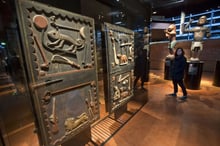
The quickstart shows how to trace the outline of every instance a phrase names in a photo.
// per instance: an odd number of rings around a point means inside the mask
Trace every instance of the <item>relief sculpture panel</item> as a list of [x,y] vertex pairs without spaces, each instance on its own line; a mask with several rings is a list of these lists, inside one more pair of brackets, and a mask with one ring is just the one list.
[[104,23],[102,28],[104,36],[105,42],[105,52],[106,64],[107,64],[105,69],[106,71],[106,75],[104,80],[105,82],[105,94],[107,95],[105,100],[106,102],[106,108],[109,112],[113,112],[114,111],[121,106],[127,103],[132,96],[133,96],[132,79],[133,75],[134,59],[134,33],[132,30],[119,26],[113,25],[108,23]]
[[98,99],[96,54],[95,37],[94,20],[91,18],[55,8],[37,2],[25,0],[18,0],[16,4],[19,26],[21,35],[23,58],[27,72],[30,91],[37,117],[38,128],[37,130],[40,136],[42,145],[59,145],[71,138],[85,129],[98,119],[99,119],[99,104]]

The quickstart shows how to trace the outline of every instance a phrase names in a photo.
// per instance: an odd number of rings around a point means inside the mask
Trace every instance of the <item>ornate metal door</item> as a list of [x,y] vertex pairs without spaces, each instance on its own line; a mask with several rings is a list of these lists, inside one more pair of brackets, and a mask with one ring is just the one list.
[[104,78],[105,84],[106,103],[106,109],[110,112],[112,112],[123,105],[126,104],[133,95],[133,85],[132,81],[134,64],[134,32],[131,30],[118,26],[107,23],[104,23],[103,28],[102,28],[104,33],[105,39],[105,46],[106,48],[105,55],[107,67],[106,68],[106,77]]
[[18,0],[16,4],[17,11],[22,41],[25,66],[26,66],[29,85],[33,101],[39,127],[38,131],[42,141],[42,145],[58,145],[74,137],[74,136],[90,126],[95,121],[99,118],[99,104],[98,100],[96,56],[95,43],[94,20],[90,18],[55,8],[32,1],[24,0]]

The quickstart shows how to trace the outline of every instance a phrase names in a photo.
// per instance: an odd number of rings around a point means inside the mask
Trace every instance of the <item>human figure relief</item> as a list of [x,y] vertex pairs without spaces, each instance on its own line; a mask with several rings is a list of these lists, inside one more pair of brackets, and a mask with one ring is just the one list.
[[174,51],[177,42],[176,41],[176,25],[174,24],[170,24],[168,28],[165,30],[164,31],[166,36],[169,40],[168,46],[169,52],[169,56],[168,54],[167,58],[171,58],[172,60],[174,58],[174,54],[175,50]]
[[182,26],[182,30],[180,30],[184,33],[189,32],[193,32],[194,34],[194,38],[191,45],[191,56],[190,60],[193,61],[199,61],[199,57],[200,53],[203,49],[203,39],[205,35],[208,39],[211,36],[209,28],[203,25],[207,22],[207,20],[206,16],[201,16],[198,21],[197,26],[191,29],[188,28],[190,23],[194,20],[191,19],[187,25],[181,24]]

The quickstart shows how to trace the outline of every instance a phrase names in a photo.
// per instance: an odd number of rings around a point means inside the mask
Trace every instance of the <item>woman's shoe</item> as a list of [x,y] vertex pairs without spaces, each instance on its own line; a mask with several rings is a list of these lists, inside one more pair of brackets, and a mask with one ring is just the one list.
[[187,97],[188,96],[181,96],[183,97],[179,97],[178,100],[179,101],[181,102],[186,101]]

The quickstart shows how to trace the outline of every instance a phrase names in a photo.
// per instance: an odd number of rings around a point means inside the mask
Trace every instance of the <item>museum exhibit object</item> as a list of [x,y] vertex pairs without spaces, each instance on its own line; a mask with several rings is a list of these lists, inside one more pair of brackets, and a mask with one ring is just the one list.
[[[193,40],[194,38],[194,33],[183,33],[182,31],[182,27],[184,27],[189,24],[189,26],[194,27],[192,28],[197,27],[198,23],[198,18],[202,16],[206,16],[207,18],[208,23],[207,23],[203,26],[208,27],[209,27],[211,34],[210,39],[218,39],[220,38],[219,33],[220,32],[219,27],[220,13],[220,9],[212,9],[209,11],[205,11],[201,13],[193,13],[185,14],[183,11],[179,17],[178,15],[174,17],[168,18],[167,17],[166,21],[174,21],[175,25],[176,25],[176,29],[177,33],[176,38],[178,40]],[[189,22],[184,25],[182,24],[186,22],[184,21]],[[204,37],[203,40],[204,41],[208,38]],[[189,28],[188,25],[187,27]],[[190,21],[190,25],[189,23]]]
[[164,79],[167,80],[171,80],[172,74],[172,63],[173,63],[175,47],[177,42],[176,39],[176,24],[174,24],[174,21],[167,20],[169,21],[152,21],[151,24],[151,45],[158,44],[161,42],[169,41],[166,48],[168,53],[165,57],[164,62]]
[[[0,0],[0,121],[0,146],[18,146],[22,145],[33,146],[62,146],[131,145],[163,145],[164,141],[159,139],[171,138],[168,142],[180,145],[183,141],[190,145],[200,145],[204,143],[218,145],[218,139],[219,131],[215,124],[220,120],[218,116],[219,94],[220,81],[219,76],[220,72],[220,26],[220,0],[189,1],[157,0],[79,0],[70,2],[66,0]],[[176,102],[179,98],[164,97],[172,88],[170,81],[172,77],[172,55],[168,58],[173,45],[172,40],[168,33],[176,37],[176,48],[180,47],[184,49],[185,55],[188,60],[186,68],[184,83],[188,89],[192,89],[197,91],[189,90],[188,98],[184,103]],[[199,59],[189,59],[193,56],[196,58],[196,53],[192,55],[191,45],[194,40],[194,32],[182,32],[183,27],[190,30],[198,27],[197,21],[201,16],[206,16],[208,22],[202,26],[209,28],[212,35],[208,38],[204,36],[200,45],[204,48],[199,53]],[[143,69],[147,68],[145,84],[138,80],[137,88],[134,88],[136,73],[135,69],[136,65]],[[143,50],[146,55],[147,63],[136,63],[137,50]],[[182,124],[191,128],[195,138],[187,141],[187,133],[181,128]],[[184,111],[184,118],[197,120],[187,120],[188,123],[180,123],[176,117]],[[167,127],[163,120],[177,120],[175,125],[171,124]],[[212,127],[212,134],[204,141],[204,136],[210,133]],[[167,133],[164,126],[168,129],[174,129],[174,132]],[[198,131],[198,126],[204,129],[201,135],[201,130]],[[177,97],[183,95],[178,92]],[[174,136],[181,133],[181,137]],[[172,28],[176,29],[174,34]],[[172,108],[177,106],[182,108]]]
[[176,25],[174,24],[170,24],[167,29],[164,30],[165,34],[165,35],[169,40],[168,46],[169,54],[165,57],[168,58],[172,59],[174,58],[174,54],[175,50],[174,51],[177,42],[176,41]]
[[[218,9],[211,9],[213,10],[202,12],[204,13],[193,13],[185,15],[184,11],[183,13],[182,11],[181,16],[178,16],[167,19],[167,21],[175,21],[175,23],[177,27],[177,37],[176,35],[177,40],[191,40],[193,41],[191,45],[190,51],[190,58],[187,66],[188,70],[192,65],[189,64],[192,62],[193,66],[202,67],[197,70],[202,72],[200,73],[202,74],[203,65],[205,64],[205,60],[200,62],[200,60],[199,56],[201,55],[205,41],[210,38],[213,39],[219,39],[219,33],[220,31],[218,25],[219,27],[219,19],[220,10]],[[189,70],[185,73],[191,73],[186,75],[188,79],[192,78],[192,75],[190,70]],[[197,78],[194,74],[193,76],[196,78],[192,79],[197,82],[196,83],[200,83],[200,81],[196,81],[200,79],[199,75]],[[199,41],[200,42],[195,44],[194,46],[193,43],[195,39]],[[187,81],[188,85],[192,81]],[[191,83],[190,87],[192,87],[194,83]],[[197,87],[194,87],[199,89],[198,84],[197,85]],[[201,19],[199,24],[198,25],[199,19]],[[185,30],[185,33],[181,31]],[[191,50],[194,48],[194,51]],[[200,33],[200,29],[201,27],[201,31]],[[189,88],[189,87],[190,86],[186,87]],[[187,23],[184,22],[186,21]],[[215,61],[217,60],[212,60]],[[215,81],[215,76],[214,79]]]
[[174,24],[170,24],[167,29],[164,30],[165,35],[168,39],[169,41],[168,46],[169,54],[166,56],[164,66],[164,79],[171,80],[172,76],[172,66],[174,57],[175,47],[177,42],[176,39],[176,25]]
[[[208,38],[211,36],[210,31],[208,27],[204,26],[205,23],[207,23],[207,17],[205,16],[200,16],[196,26],[191,29],[187,27],[192,23],[193,19],[190,19],[188,23],[185,26],[184,22],[180,25],[182,25],[181,30],[184,33],[190,32],[195,34],[193,34],[194,37],[191,46],[191,54],[190,61],[187,62],[187,70],[184,81],[185,81],[186,87],[186,88],[193,89],[199,89],[201,80],[203,66],[204,62],[199,59],[200,52],[203,50],[203,38],[206,36]],[[184,17],[183,19],[185,19]]]
[[197,23],[197,26],[194,27],[190,29],[191,28],[188,28],[192,22],[193,20],[194,19],[190,19],[188,23],[186,25],[183,23],[181,28],[183,33],[190,33],[188,32],[194,33],[193,36],[194,36],[191,46],[191,55],[190,60],[193,61],[199,61],[199,57],[200,53],[203,49],[203,39],[206,35],[207,38],[209,38],[211,34],[210,33],[210,29],[208,27],[204,26],[207,22],[207,18],[205,15],[200,17]]
[[60,145],[73,138],[78,134],[87,130],[90,134],[90,125],[100,118],[97,82],[97,76],[96,53],[94,22],[92,18],[87,17],[63,10],[33,1],[24,0],[20,0],[16,2],[16,6],[23,50],[24,55],[23,56],[27,72],[31,96],[36,114],[37,133],[39,134],[40,144],[43,145]]
[[122,107],[126,106],[127,103],[133,95],[133,84],[132,80],[133,76],[134,60],[134,33],[133,31],[123,27],[107,23],[104,23],[102,27],[103,36],[105,41],[103,44],[105,45],[104,55],[106,67],[104,70],[105,70],[104,85],[105,96],[106,108],[109,113],[111,113],[115,112]]

